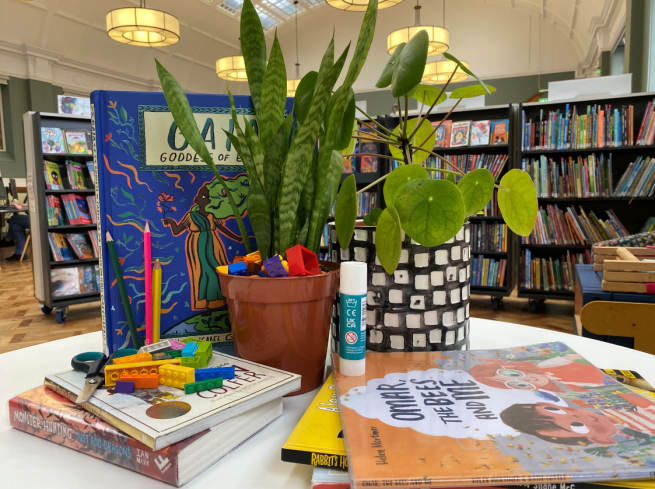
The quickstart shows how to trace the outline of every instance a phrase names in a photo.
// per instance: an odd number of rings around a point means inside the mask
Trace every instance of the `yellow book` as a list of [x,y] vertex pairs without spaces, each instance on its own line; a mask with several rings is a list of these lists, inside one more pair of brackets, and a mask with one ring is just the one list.
[[337,401],[337,393],[334,378],[332,373],[328,378],[283,446],[281,452],[281,461],[310,465],[319,467],[347,469],[347,459]]

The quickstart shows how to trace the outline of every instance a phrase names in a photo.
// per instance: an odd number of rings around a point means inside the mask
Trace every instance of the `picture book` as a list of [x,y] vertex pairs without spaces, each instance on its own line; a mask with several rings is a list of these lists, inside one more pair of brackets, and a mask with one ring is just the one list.
[[[39,386],[9,400],[8,405],[9,420],[12,427],[48,441],[178,487],[184,484],[229,453],[282,414],[282,399],[275,400],[160,450],[155,451],[45,386]],[[81,464],[85,460],[76,460]]]
[[[300,388],[300,376],[245,360],[215,352],[207,367],[235,366],[236,378],[223,380],[223,387],[186,395],[183,390],[161,384],[157,389],[138,390],[131,394],[116,394],[112,387],[97,390],[89,400],[82,403],[82,407],[153,449],[158,450],[202,431],[235,416],[283,396]],[[60,373],[46,376],[45,384],[70,400],[75,401],[84,386],[84,372],[70,370]]]
[[281,452],[281,461],[310,465],[318,467],[339,468],[343,470],[347,469],[347,461],[337,403],[336,387],[332,373],[325,382],[283,446]]
[[66,237],[77,257],[77,259],[83,260],[84,259],[92,259],[95,257],[93,251],[93,247],[88,242],[86,238],[83,234],[67,234]]
[[84,175],[82,167],[82,164],[74,161],[66,160],[66,166],[68,178],[70,183],[71,189],[87,189],[84,179]]
[[63,131],[59,128],[41,127],[42,153],[47,154],[63,154],[67,152]]
[[469,145],[469,136],[471,125],[471,121],[459,121],[452,124],[451,130],[450,143],[450,147],[460,147]]
[[88,234],[91,242],[93,246],[94,256],[96,258],[98,258],[98,245],[97,230],[90,230],[92,231],[88,231]]
[[46,189],[59,190],[64,189],[64,185],[61,177],[60,168],[58,163],[46,160],[44,160],[44,170],[46,185]]
[[62,202],[60,197],[56,195],[46,195],[46,215],[47,213],[48,226],[57,226],[64,225],[64,219]]
[[[179,132],[161,92],[95,91],[92,95],[92,112],[93,147],[102,290],[101,301],[103,335],[107,352],[130,345],[130,336],[111,262],[108,258],[105,235],[109,230],[115,242],[137,327],[145,326],[145,291],[143,250],[143,230],[147,220],[151,231],[152,260],[159,259],[162,269],[161,339],[193,337],[214,342],[215,349],[234,352],[226,301],[220,289],[216,266],[231,264],[234,257],[245,255],[245,248],[225,192],[213,173],[190,147]],[[228,95],[189,94],[188,99],[208,148],[250,230],[246,207],[249,183],[243,164],[222,129],[233,131]],[[258,129],[250,96],[237,96],[235,102],[237,113]],[[291,110],[293,99],[287,99],[287,110]]]
[[490,121],[472,121],[471,127],[470,146],[489,145],[490,133]]
[[95,187],[95,171],[94,162],[92,161],[87,161],[86,164],[88,170],[91,178],[92,183]]
[[605,373],[623,384],[624,384],[643,396],[655,401],[655,388],[645,379],[641,375],[635,371],[615,369],[602,369]]
[[48,233],[48,238],[50,246],[54,261],[60,262],[65,261],[70,261],[75,259],[75,257],[68,245],[68,243],[64,235],[59,233],[54,233],[50,232],[52,233]]
[[52,297],[57,298],[80,294],[79,277],[78,267],[57,267],[50,270],[51,279]]
[[518,484],[541,483],[592,482],[650,478],[655,460],[655,403],[631,390],[595,367],[562,342],[549,343],[498,350],[400,353],[366,353],[366,375],[347,378],[339,373],[338,354],[333,356],[340,412],[349,464],[351,487],[414,487],[417,480],[424,486],[442,487],[495,483]]
[[508,144],[508,138],[509,122],[508,118],[503,120],[491,121],[491,130],[490,128],[491,139],[490,144],[495,145]]
[[348,157],[344,157],[342,158],[343,162],[343,168],[342,173],[345,174],[349,174],[356,173],[356,165],[354,157],[350,156]]
[[[359,158],[359,171],[363,173],[374,173],[378,171],[378,157],[371,154],[378,154],[378,144],[372,141],[361,140],[358,144],[357,152],[361,154]],[[365,126],[360,126],[361,131],[365,132],[372,133],[371,129]]]
[[91,152],[89,149],[87,139],[87,131],[76,131],[64,130],[65,134],[68,151],[68,153],[73,154],[90,154]]
[[442,123],[439,121],[432,121],[432,125],[437,128],[435,135],[435,148],[445,148],[450,146],[450,131],[452,124],[452,120],[447,120]]

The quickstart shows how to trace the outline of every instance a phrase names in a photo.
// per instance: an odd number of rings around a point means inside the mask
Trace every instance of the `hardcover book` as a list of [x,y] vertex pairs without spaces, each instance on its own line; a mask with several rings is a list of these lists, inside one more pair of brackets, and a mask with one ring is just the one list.
[[71,161],[66,161],[66,165],[68,176],[69,181],[72,189],[85,189],[87,188],[84,180],[84,176],[81,164],[77,162]]
[[471,127],[470,145],[473,146],[485,145],[489,145],[490,133],[490,121],[473,121]]
[[349,461],[351,487],[414,487],[419,479],[422,486],[441,487],[490,484],[569,483],[629,480],[650,478],[655,460],[655,403],[606,375],[564,344],[556,342],[499,350],[405,353],[369,353],[366,357],[366,375],[358,377],[346,377],[338,373],[338,355],[333,355],[341,418]]
[[67,152],[62,129],[58,128],[41,127],[42,154],[63,154]]
[[79,276],[78,267],[57,267],[50,270],[51,278],[52,297],[57,298],[80,294]]
[[452,124],[450,140],[450,147],[461,147],[469,145],[469,136],[471,125],[471,121],[459,121]]
[[76,255],[79,260],[90,259],[95,258],[92,246],[89,243],[86,238],[83,234],[67,234],[66,237]]
[[505,119],[501,120],[492,121],[490,130],[491,136],[491,140],[490,144],[495,145],[508,144],[508,137],[507,137],[509,126],[509,120]]
[[90,152],[87,141],[87,131],[76,131],[64,130],[68,152],[68,153],[75,154],[90,154]]
[[446,148],[450,146],[450,137],[452,124],[452,120],[447,120],[440,124],[440,121],[433,121],[432,124],[434,127],[438,127],[435,134],[435,148],[440,147]]
[[47,189],[58,190],[65,189],[61,177],[59,165],[55,162],[44,160],[44,171],[46,179],[46,185]]

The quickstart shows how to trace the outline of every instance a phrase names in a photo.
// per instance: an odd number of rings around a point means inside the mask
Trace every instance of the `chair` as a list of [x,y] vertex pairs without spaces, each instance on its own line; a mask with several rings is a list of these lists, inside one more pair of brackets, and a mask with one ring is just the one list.
[[30,230],[26,228],[25,232],[26,236],[27,236],[21,257],[19,261],[22,262],[29,245],[31,238]]
[[655,303],[637,303],[601,301],[593,301],[585,305],[581,310],[580,317],[583,328],[596,335],[625,337],[634,339],[634,349],[655,355]]

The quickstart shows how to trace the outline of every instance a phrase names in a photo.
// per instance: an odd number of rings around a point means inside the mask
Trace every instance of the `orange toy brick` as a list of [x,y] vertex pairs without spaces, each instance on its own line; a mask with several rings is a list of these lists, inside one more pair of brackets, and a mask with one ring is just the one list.
[[173,364],[177,365],[181,365],[181,358],[174,358],[172,359],[120,365],[109,365],[105,366],[105,386],[110,387],[114,386],[117,380],[124,380],[120,378],[124,374],[132,375],[147,374],[159,374],[159,368],[163,365],[169,365]]
[[129,381],[134,382],[134,387],[138,389],[153,388],[159,387],[160,383],[160,378],[159,374],[155,373],[131,374],[125,373],[120,376],[120,381]]
[[148,353],[138,353],[138,354],[121,357],[113,359],[113,365],[119,365],[137,363],[145,362],[149,362],[153,361],[152,354]]
[[160,369],[160,383],[164,385],[184,390],[184,385],[186,384],[195,382],[195,369],[183,366],[175,365],[163,365]]

